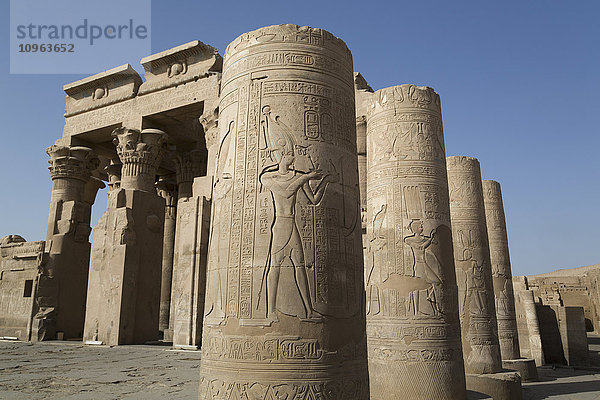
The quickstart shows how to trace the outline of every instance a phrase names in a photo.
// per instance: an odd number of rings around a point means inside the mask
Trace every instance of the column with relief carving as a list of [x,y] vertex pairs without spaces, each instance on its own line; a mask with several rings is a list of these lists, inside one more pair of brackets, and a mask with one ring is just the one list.
[[[162,256],[165,202],[157,193],[155,187],[156,172],[165,151],[165,133],[155,129],[134,130],[123,127],[113,130],[114,143],[121,163],[120,184],[114,184],[108,195],[107,209],[94,229],[94,238],[84,333],[84,341],[111,345],[144,343],[158,338]],[[116,181],[118,164],[113,164],[108,172]]]
[[367,196],[365,276],[366,282],[366,305],[371,399],[383,400],[408,399],[422,400],[465,399],[466,393],[457,304],[457,292],[453,254],[440,97],[432,88],[405,84],[376,91],[371,97],[367,113]]
[[208,217],[210,210],[210,205],[207,199],[193,193],[193,180],[206,170],[206,152],[201,150],[190,150],[176,153],[173,158],[176,168],[176,174],[178,185],[178,192],[177,215],[171,301],[170,330],[167,338],[171,338],[175,348],[196,348],[200,346],[202,330],[202,312],[204,305],[206,266],[206,252],[208,244]]
[[233,398],[253,400],[276,399],[368,399],[361,237],[352,58],[344,42],[324,30],[292,25],[269,26],[241,35],[228,46],[225,54],[219,110],[219,132],[212,192],[212,204],[199,399],[227,400]]
[[486,222],[479,161],[473,157],[453,156],[447,158],[451,218],[458,289],[462,339],[466,374],[489,374],[498,372],[502,369],[498,338],[494,294]]
[[91,210],[97,191],[104,186],[103,182],[91,176],[99,164],[99,160],[92,149],[80,146],[53,145],[46,150],[51,159],[49,169],[53,183],[45,249],[49,253],[45,268],[49,273],[42,278],[39,284],[39,299],[34,319],[32,340],[52,339],[54,335],[52,331],[63,332],[65,338],[81,338],[83,333],[91,244],[89,243]]
[[490,253],[490,257],[496,306],[496,313],[501,356],[503,360],[512,360],[520,358],[520,354],[515,307],[515,301],[510,260],[505,217],[500,183],[490,180],[482,180],[483,195],[486,217],[486,222]]

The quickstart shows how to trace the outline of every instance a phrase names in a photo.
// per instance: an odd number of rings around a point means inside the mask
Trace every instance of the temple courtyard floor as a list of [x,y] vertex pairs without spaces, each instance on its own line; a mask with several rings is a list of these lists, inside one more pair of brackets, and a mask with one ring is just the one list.
[[[77,342],[58,341],[35,343],[8,341],[0,341],[0,400],[72,399],[107,400],[120,399],[163,400],[196,399],[200,360],[200,351],[174,351],[170,347],[157,345],[120,346],[116,347],[96,346],[87,346]],[[541,381],[523,384],[523,400],[560,399],[570,399],[585,400],[600,399],[600,336],[590,334],[588,338],[592,363],[591,367],[577,368],[544,366],[538,369]],[[486,397],[470,392],[469,399],[486,399]]]

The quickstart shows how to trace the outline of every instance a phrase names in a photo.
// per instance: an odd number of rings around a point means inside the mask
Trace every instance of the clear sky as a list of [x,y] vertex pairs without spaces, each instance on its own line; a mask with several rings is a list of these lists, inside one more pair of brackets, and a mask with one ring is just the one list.
[[[483,178],[498,180],[502,184],[514,275],[542,273],[558,268],[581,266],[600,263],[600,209],[600,129],[596,119],[600,111],[600,2],[594,1],[398,1],[259,0],[251,1],[154,1],[152,7],[152,52],[157,52],[197,39],[215,47],[223,54],[226,45],[240,34],[267,25],[289,23],[324,28],[344,40],[353,53],[355,71],[360,71],[375,90],[404,83],[432,86],[441,95],[447,155],[465,155],[477,157],[481,162]],[[28,240],[44,240],[51,186],[45,149],[62,135],[65,94],[62,85],[85,77],[81,75],[9,75],[9,4],[3,0],[0,9],[3,27],[0,46],[0,115],[2,123],[0,158],[2,185],[0,200],[0,236],[19,233]],[[105,193],[101,192],[94,207],[93,224],[98,220],[106,204]],[[138,59],[123,59],[121,64],[128,63],[141,72]],[[97,72],[117,66],[98,64]]]

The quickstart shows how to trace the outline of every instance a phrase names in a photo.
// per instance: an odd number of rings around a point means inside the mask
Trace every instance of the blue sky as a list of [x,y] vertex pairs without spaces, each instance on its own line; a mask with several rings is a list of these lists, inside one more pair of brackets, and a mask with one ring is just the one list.
[[[249,2],[155,1],[152,6],[152,52],[157,52],[197,39],[218,48],[222,55],[227,44],[240,34],[263,26],[282,23],[293,23],[327,29],[347,43],[353,54],[356,71],[360,71],[374,89],[407,83],[431,86],[441,95],[447,155],[465,155],[477,157],[481,162],[483,178],[501,181],[503,190],[514,275],[541,273],[562,267],[573,267],[599,263],[600,191],[600,129],[596,120],[600,107],[600,23],[600,2],[596,1],[348,1],[255,1]],[[0,6],[4,27],[0,43],[0,115],[3,129],[0,150],[0,170],[2,174],[2,195],[0,199],[0,235],[20,234],[29,240],[44,240],[51,186],[45,149],[62,135],[65,94],[61,86],[85,76],[81,75],[9,75],[9,4],[4,0]],[[141,72],[138,58],[125,58],[117,64],[98,65],[97,73],[126,62]],[[101,192],[94,207],[93,224],[105,208],[105,193]]]

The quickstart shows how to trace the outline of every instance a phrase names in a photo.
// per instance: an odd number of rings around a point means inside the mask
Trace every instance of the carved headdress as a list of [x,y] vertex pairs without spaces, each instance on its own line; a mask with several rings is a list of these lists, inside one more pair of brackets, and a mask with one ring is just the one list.
[[270,106],[266,105],[262,108],[262,112],[265,117],[263,121],[262,131],[265,143],[261,145],[261,150],[267,150],[271,159],[278,164],[281,160],[283,155],[288,154],[295,156],[294,167],[296,170],[307,171],[315,168],[307,152],[308,148],[298,144],[294,135],[289,127],[281,121],[280,117],[272,114]]
[[271,112],[271,107],[267,105],[263,107],[262,112],[265,117],[263,128],[263,132],[265,143],[263,150],[268,150],[272,160],[278,163],[284,154],[295,154],[296,143],[289,127],[282,123],[279,116],[273,116]]

